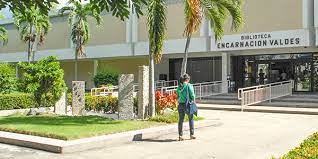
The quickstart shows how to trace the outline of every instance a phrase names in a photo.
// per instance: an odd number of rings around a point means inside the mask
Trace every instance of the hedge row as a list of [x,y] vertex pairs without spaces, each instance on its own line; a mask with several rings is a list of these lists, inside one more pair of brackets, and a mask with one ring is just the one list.
[[0,110],[4,110],[19,109],[23,109],[35,107],[37,106],[37,104],[33,95],[32,94],[22,93],[14,93],[10,94],[0,94]]
[[[102,111],[105,113],[114,113],[118,111],[118,99],[117,97],[103,96],[91,96],[90,94],[86,94],[85,97],[85,109],[88,110],[98,111]],[[68,105],[71,105],[72,101],[72,95],[73,94],[69,93],[67,95],[67,101]],[[134,98],[134,112],[137,113],[137,98]]]
[[[21,109],[34,108],[39,107],[39,106],[36,101],[34,95],[30,93],[12,93],[10,94],[0,94],[0,110],[4,110]],[[47,102],[47,107],[51,107],[54,106],[55,102],[54,101],[50,95],[48,95],[49,98]],[[43,107],[42,105],[41,107]]]
[[[0,94],[0,110],[1,110],[24,109],[38,107],[38,105],[34,98],[33,94],[23,93],[13,93],[11,94]],[[106,113],[113,113],[118,111],[118,98],[116,97],[93,96],[92,96],[86,94],[85,99],[85,109],[87,110],[102,111]],[[72,101],[72,96],[70,92],[67,96],[67,101],[68,105],[71,105]],[[134,104],[134,111],[137,112],[137,101],[135,97]],[[51,102],[50,106],[54,106],[55,105]]]

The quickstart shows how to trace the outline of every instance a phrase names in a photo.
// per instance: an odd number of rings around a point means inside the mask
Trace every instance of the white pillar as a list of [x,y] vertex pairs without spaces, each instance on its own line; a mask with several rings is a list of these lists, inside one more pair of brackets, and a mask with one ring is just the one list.
[[224,81],[227,81],[228,71],[228,64],[229,66],[228,59],[228,54],[224,52],[222,54],[222,81],[226,82],[223,84],[222,91],[224,93],[228,93],[228,91],[227,82]]
[[19,78],[19,68],[17,63],[16,66],[16,78]]
[[93,71],[93,75],[95,76],[97,74],[98,68],[98,60],[94,60],[93,63],[94,61],[93,68],[94,66]]

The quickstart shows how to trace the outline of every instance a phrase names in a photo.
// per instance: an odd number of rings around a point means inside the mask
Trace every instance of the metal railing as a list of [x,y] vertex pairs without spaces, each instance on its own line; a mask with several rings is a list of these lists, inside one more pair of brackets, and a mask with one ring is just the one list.
[[107,87],[93,88],[91,90],[91,96],[106,96],[111,95],[117,92],[118,92],[118,86],[105,86]]
[[158,81],[156,81],[155,85],[156,89],[159,89],[163,87],[176,86],[178,86],[178,80],[172,80],[168,81],[160,80]]
[[[227,93],[228,88],[229,86],[229,82],[231,81],[215,81],[213,82],[209,82],[197,83],[193,84],[194,89],[196,97],[197,98],[201,99],[200,100],[204,97],[206,97],[220,94]],[[161,93],[165,93],[170,94],[175,93],[176,90],[178,86],[172,86],[168,87],[163,87],[159,90],[161,90]]]
[[199,83],[193,84],[196,96],[198,98],[201,100],[204,96],[205,97],[222,94],[227,93],[229,86],[230,82],[229,80],[227,81],[219,81],[209,82]]
[[243,111],[245,106],[247,106],[259,103],[266,101],[270,101],[277,98],[289,95],[292,95],[294,84],[293,80],[289,80],[291,81],[286,81],[273,83],[264,85],[258,85],[258,86],[242,88],[238,89],[238,99],[241,100],[241,111]]
[[[172,80],[168,81],[160,80],[159,81],[155,81],[155,89],[158,90],[156,89],[161,89],[163,87],[178,86],[178,80]],[[138,91],[139,90],[139,86],[138,83],[135,83],[134,86],[134,91]]]

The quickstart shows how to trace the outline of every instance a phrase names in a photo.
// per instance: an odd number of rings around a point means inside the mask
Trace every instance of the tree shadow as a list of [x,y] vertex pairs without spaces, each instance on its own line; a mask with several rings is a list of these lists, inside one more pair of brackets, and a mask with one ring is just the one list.
[[157,143],[155,142],[162,143],[176,142],[179,140],[175,139],[143,139],[138,142],[154,142]]
[[179,140],[173,139],[143,139],[143,135],[141,134],[136,134],[135,136],[134,134],[133,141],[142,142],[157,142],[161,143],[170,142],[175,142]]

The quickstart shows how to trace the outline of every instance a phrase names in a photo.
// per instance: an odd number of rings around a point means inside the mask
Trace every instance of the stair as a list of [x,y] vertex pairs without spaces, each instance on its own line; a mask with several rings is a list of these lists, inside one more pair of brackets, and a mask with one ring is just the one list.
[[[305,108],[318,108],[318,94],[299,94],[297,93],[290,96],[283,97],[275,99],[274,99],[270,102],[268,101],[257,104],[254,106],[263,106],[284,107]],[[240,105],[241,103],[237,98],[237,94],[235,93],[228,93],[230,94],[225,94],[207,97],[200,100],[199,99],[199,103],[208,104],[232,105]]]

